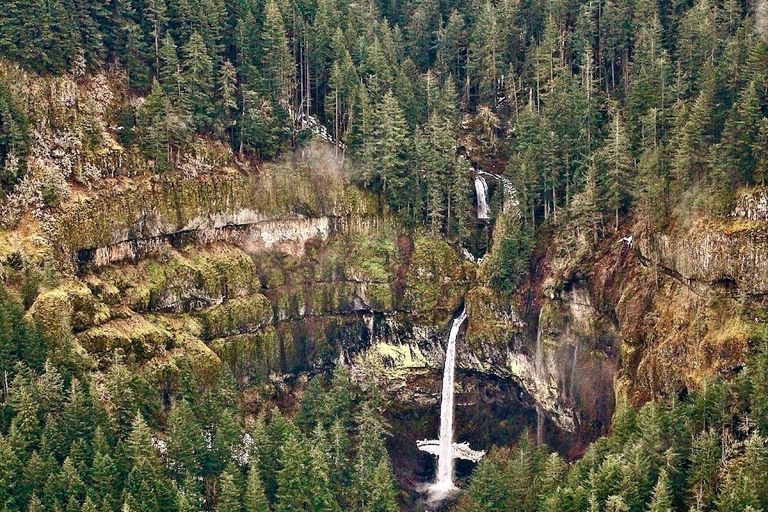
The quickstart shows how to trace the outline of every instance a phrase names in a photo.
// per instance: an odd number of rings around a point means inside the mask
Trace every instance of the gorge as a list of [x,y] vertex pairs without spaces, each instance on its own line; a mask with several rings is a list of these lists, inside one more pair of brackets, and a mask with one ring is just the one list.
[[0,13],[0,512],[478,512],[503,510],[541,512],[738,512],[768,510],[768,65],[766,1],[576,2],[225,0],[8,0]]

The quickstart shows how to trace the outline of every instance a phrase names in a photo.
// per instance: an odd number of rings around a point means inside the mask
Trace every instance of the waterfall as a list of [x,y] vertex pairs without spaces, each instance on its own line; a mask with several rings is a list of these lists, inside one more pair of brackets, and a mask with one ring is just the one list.
[[[537,329],[535,363],[535,372],[537,380],[541,380],[543,367],[543,354],[541,336],[542,338],[542,331],[541,320],[542,322],[543,305],[539,314]],[[544,416],[542,407],[538,401],[536,405],[537,421],[537,443],[542,445],[543,438]]]
[[427,488],[431,501],[441,501],[456,489],[453,482],[453,459],[458,458],[479,462],[486,452],[471,449],[468,443],[453,443],[454,433],[453,425],[454,413],[454,389],[455,375],[456,343],[460,327],[467,318],[466,310],[462,310],[461,314],[453,321],[446,350],[442,388],[439,440],[421,440],[416,442],[419,449],[438,457],[437,481]]
[[570,395],[571,400],[574,400],[575,381],[576,375],[578,356],[578,352],[579,346],[578,341],[574,344],[573,360],[570,378],[569,397]]
[[477,218],[481,220],[485,220],[489,219],[488,198],[488,187],[484,178],[478,174],[475,178],[475,186],[477,198]]
[[454,321],[452,326],[446,351],[442,389],[440,426],[439,441],[438,464],[437,481],[435,485],[436,490],[446,490],[453,489],[453,443],[454,395],[455,364],[456,354],[456,340],[461,326],[467,317],[465,308]]

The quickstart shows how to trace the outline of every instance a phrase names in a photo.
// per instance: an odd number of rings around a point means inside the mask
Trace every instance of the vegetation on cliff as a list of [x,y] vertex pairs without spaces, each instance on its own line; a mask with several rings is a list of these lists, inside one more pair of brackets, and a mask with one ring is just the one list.
[[568,464],[557,454],[536,446],[531,438],[523,437],[514,449],[503,448],[491,453],[478,467],[467,492],[458,507],[461,511],[494,510],[561,511],[655,512],[676,510],[733,512],[765,510],[768,505],[768,443],[763,434],[768,426],[765,404],[768,355],[764,350],[750,362],[750,370],[730,384],[718,379],[706,382],[701,390],[681,400],[677,397],[647,403],[637,411],[627,402],[620,404],[614,416],[610,435],[592,444],[578,461]]
[[[467,510],[767,510],[765,386],[767,231],[765,193],[752,189],[768,178],[768,8],[765,0],[619,0],[534,2],[431,0],[345,2],[328,0],[5,0],[0,17],[0,302],[0,511],[131,511],[395,510],[395,497],[376,396],[354,400],[339,372],[327,391],[314,379],[294,423],[277,412],[247,428],[253,445],[243,444],[243,428],[294,376],[281,373],[329,369],[345,350],[371,343],[383,315],[426,331],[444,323],[465,300],[473,315],[466,338],[480,369],[499,364],[530,369],[521,341],[537,313],[545,352],[581,359],[618,359],[619,407],[610,436],[595,443],[580,461],[569,464],[522,439],[515,450],[498,449],[478,469],[460,508]],[[472,202],[475,167],[495,173],[488,176],[493,220],[478,224]],[[482,253],[492,236],[488,257],[476,268],[445,241]],[[536,375],[552,402],[563,383]],[[578,315],[575,344],[561,335]],[[308,140],[316,135],[330,144],[318,153]],[[290,162],[263,164],[284,155]],[[648,402],[637,414],[628,406]]]

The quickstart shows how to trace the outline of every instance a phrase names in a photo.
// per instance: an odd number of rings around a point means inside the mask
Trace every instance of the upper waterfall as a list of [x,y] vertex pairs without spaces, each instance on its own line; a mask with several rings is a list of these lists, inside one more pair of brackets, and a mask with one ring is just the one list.
[[488,187],[484,178],[478,174],[475,178],[475,186],[477,198],[477,218],[481,220],[485,220],[489,219],[488,194]]

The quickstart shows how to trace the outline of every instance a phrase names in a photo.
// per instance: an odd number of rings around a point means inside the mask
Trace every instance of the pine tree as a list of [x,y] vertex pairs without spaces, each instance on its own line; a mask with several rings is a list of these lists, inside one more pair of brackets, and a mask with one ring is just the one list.
[[139,116],[139,124],[145,136],[143,143],[146,153],[152,162],[156,172],[161,172],[170,168],[170,135],[167,121],[170,105],[157,79],[153,79],[152,90],[147,97]]
[[[122,33],[120,39],[119,54],[124,65],[128,73],[129,81],[129,85],[133,88],[144,90],[148,89],[151,84],[151,76],[149,67],[147,63],[150,52],[148,48],[142,31],[139,25],[131,20],[129,14],[132,9],[126,12],[126,21],[122,29]],[[123,0],[122,4],[130,6],[130,2],[127,0]]]
[[[26,155],[28,149],[27,132],[28,121],[25,110],[20,106],[17,100],[4,80],[0,79],[0,191],[9,191],[22,177],[25,169]],[[4,298],[1,302],[6,302]]]
[[156,450],[152,444],[152,432],[140,412],[137,412],[132,424],[131,432],[126,443],[129,455],[134,467],[151,470],[157,468],[159,462]]
[[439,75],[445,80],[449,75],[458,82],[462,79],[464,49],[466,45],[465,38],[466,30],[464,20],[460,13],[455,8],[451,12],[443,26],[438,29],[437,44],[436,66]]
[[168,23],[167,8],[165,0],[148,0],[147,5],[144,11],[144,16],[150,26],[150,31],[153,43],[154,66],[156,70],[160,70],[161,43],[162,35],[165,30]]
[[18,466],[16,455],[9,441],[0,434],[0,504],[6,506],[13,503],[17,487],[16,478]]
[[169,414],[167,431],[168,435],[167,446],[169,458],[174,461],[173,471],[179,479],[185,474],[198,475],[201,469],[199,455],[204,452],[204,441],[201,428],[196,420],[194,412],[187,401],[181,400],[173,405]]
[[672,512],[672,494],[668,475],[666,469],[662,469],[661,471],[653,492],[653,497],[649,508],[649,512]]
[[245,512],[269,512],[269,505],[260,476],[259,467],[257,462],[252,462],[248,474],[244,500]]
[[302,400],[301,409],[296,419],[296,425],[306,434],[312,431],[317,424],[324,425],[331,420],[325,410],[327,406],[326,394],[320,382],[320,377],[314,377],[309,382],[303,396]]
[[[761,125],[765,124],[762,109],[763,98],[767,96],[759,94],[760,87],[753,79],[741,93],[728,118],[723,134],[723,143],[728,154],[728,166],[739,173],[741,180],[746,183],[755,183],[754,175],[758,165],[758,156],[763,148],[759,145],[761,134]],[[761,175],[760,180],[765,179]]]
[[407,138],[408,130],[403,112],[391,91],[388,91],[376,109],[372,129],[371,136],[367,138],[363,149],[366,171],[364,178],[366,185],[387,195],[395,209],[407,214],[411,209],[413,201],[409,188],[410,183],[407,162],[407,158],[410,152]]
[[223,64],[220,66],[217,84],[217,123],[216,130],[220,131],[219,138],[229,137],[232,141],[236,118],[235,118],[237,107],[237,72],[235,68],[229,60],[225,60]]
[[283,16],[277,3],[273,0],[268,0],[265,7],[264,22],[262,32],[262,57],[261,62],[264,74],[265,85],[269,88],[265,92],[271,100],[277,104],[286,106],[291,95],[292,83],[295,72],[286,34]]
[[282,447],[281,462],[282,466],[277,475],[277,497],[274,512],[312,511],[313,495],[318,490],[313,486],[312,476],[317,477],[317,475],[310,475],[307,469],[311,464],[309,449],[303,439],[297,435],[289,433]]
[[184,84],[175,42],[169,31],[163,39],[162,44],[159,50],[159,68],[158,73],[159,81],[165,94],[174,106],[180,106],[184,88]]
[[105,503],[109,506],[114,509],[120,504],[120,493],[119,476],[117,471],[117,467],[109,453],[103,453],[98,450],[94,456],[93,463],[91,470],[91,489],[92,495],[97,503]]
[[16,416],[12,419],[9,435],[10,439],[14,445],[17,454],[27,457],[24,452],[33,450],[37,448],[42,432],[39,416],[40,411],[38,399],[30,384],[19,389],[14,386],[14,398],[12,404],[16,412]]
[[629,143],[618,107],[614,105],[611,110],[611,118],[608,124],[609,130],[602,147],[598,152],[598,156],[601,167],[603,195],[606,205],[614,214],[615,221],[614,229],[618,231],[619,212],[628,202],[633,194],[634,170],[635,164],[630,152]]
[[88,496],[83,503],[81,508],[80,509],[81,512],[99,512],[97,508],[89,496]]
[[199,32],[194,32],[185,46],[183,52],[183,77],[186,88],[183,99],[186,109],[190,112],[195,128],[201,132],[210,122],[212,110],[213,82],[213,63],[205,43]]
[[29,501],[29,506],[28,504],[27,512],[44,512],[44,507],[41,500],[36,496],[38,495],[33,495]]
[[353,400],[353,392],[348,369],[342,364],[337,364],[332,375],[330,388],[327,393],[328,401],[328,410],[329,420],[335,418],[341,421],[345,428],[349,429],[351,426],[351,416]]
[[216,512],[241,512],[243,508],[241,500],[241,492],[236,483],[233,475],[229,470],[225,470],[220,477],[219,482],[221,490],[216,508]]
[[692,8],[687,11],[680,22],[680,26],[677,39],[678,51],[678,61],[682,69],[684,79],[688,88],[693,91],[697,91],[696,86],[701,83],[701,77],[705,74],[706,63],[713,62],[718,54],[721,41],[718,35],[717,19],[719,15],[719,8],[710,0],[697,0]]

